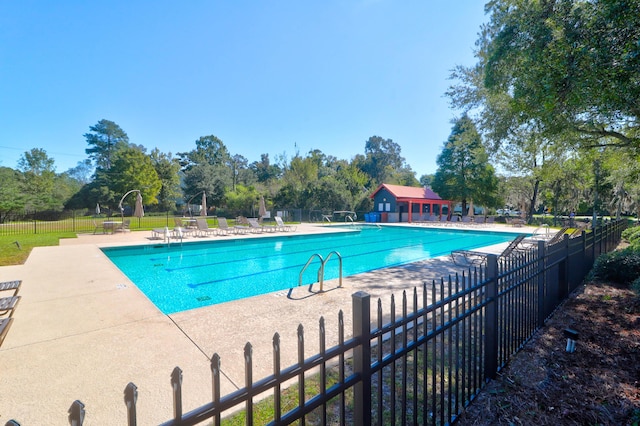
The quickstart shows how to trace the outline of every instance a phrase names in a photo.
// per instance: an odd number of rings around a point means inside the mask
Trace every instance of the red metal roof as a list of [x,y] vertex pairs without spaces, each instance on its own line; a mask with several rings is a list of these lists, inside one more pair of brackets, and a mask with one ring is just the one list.
[[440,196],[428,188],[422,187],[414,187],[386,184],[381,184],[374,192],[371,196],[372,199],[378,191],[379,192],[382,188],[386,188],[397,199],[431,200],[443,200]]

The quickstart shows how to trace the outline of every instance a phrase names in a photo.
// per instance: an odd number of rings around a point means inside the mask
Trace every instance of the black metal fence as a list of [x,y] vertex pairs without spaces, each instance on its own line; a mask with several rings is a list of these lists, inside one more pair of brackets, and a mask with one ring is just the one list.
[[[617,221],[550,246],[542,242],[508,259],[499,259],[494,255],[489,256],[486,266],[416,288],[411,295],[402,294],[401,315],[396,317],[395,298],[385,312],[379,299],[373,310],[369,295],[360,291],[352,295],[353,327],[350,338],[345,337],[343,314],[339,313],[338,344],[327,349],[323,317],[319,322],[320,352],[304,360],[304,332],[301,325],[298,329],[298,363],[282,369],[279,334],[273,335],[273,374],[258,381],[253,380],[252,347],[247,343],[244,353],[246,382],[243,388],[227,395],[220,395],[221,361],[216,353],[211,359],[213,401],[188,413],[182,411],[182,372],[176,367],[171,377],[175,416],[163,425],[192,425],[207,421],[217,425],[229,410],[244,409],[245,424],[253,425],[254,399],[266,393],[272,395],[270,402],[273,412],[272,424],[288,424],[299,421],[317,424],[420,424],[443,425],[452,423],[486,385],[527,342],[569,293],[579,286],[599,255],[615,248],[626,225],[624,221]],[[136,386],[129,382],[124,391],[129,424],[137,424],[136,403],[138,396]],[[297,401],[294,408],[284,409],[281,397],[285,381],[297,381]],[[76,400],[68,411],[70,424],[81,425],[85,416],[84,404]],[[313,377],[319,379],[319,391],[311,396],[305,393],[305,382]]]
[[[63,233],[92,233],[100,229],[104,229],[103,222],[118,221],[122,223],[125,219],[130,221],[129,230],[147,230],[162,227],[174,227],[174,218],[182,218],[182,214],[171,211],[150,213],[140,218],[132,217],[132,212],[127,208],[124,215],[116,214],[92,214],[86,210],[78,210],[52,211],[17,213],[5,213],[0,218],[0,236]],[[302,210],[298,209],[282,210],[272,212],[272,216],[278,214],[284,216],[286,221],[300,222],[304,219]],[[217,216],[208,216],[213,225]]]
[[97,228],[101,228],[104,221],[131,219],[131,230],[144,229],[149,229],[160,226],[173,226],[173,213],[167,213],[145,216],[141,218],[132,217],[130,212],[123,216],[119,214],[108,215],[104,214],[96,215],[89,214],[86,210],[67,210],[59,212],[51,211],[16,213],[3,214],[0,224],[0,236],[61,233],[93,233]]

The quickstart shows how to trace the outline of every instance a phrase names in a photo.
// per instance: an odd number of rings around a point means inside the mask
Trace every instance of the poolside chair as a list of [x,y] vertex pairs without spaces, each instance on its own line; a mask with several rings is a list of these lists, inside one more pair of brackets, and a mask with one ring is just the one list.
[[121,231],[124,232],[130,232],[130,224],[131,220],[129,219],[125,219],[122,224]]
[[251,231],[256,233],[261,232],[274,232],[276,231],[275,226],[271,225],[261,225],[256,218],[248,218],[249,227],[251,228]]
[[535,235],[531,238],[543,239],[548,245],[550,245],[554,244],[564,239],[564,235],[567,231],[570,228],[566,227],[563,227],[554,234],[548,237],[538,238],[540,237]]
[[102,231],[100,232],[104,233],[104,228],[102,224],[99,225],[96,220],[93,220],[94,229],[93,234],[95,235],[98,231]]
[[257,219],[253,218],[244,218],[247,222],[248,226],[248,231],[252,232],[253,233],[261,233],[265,230],[263,230],[261,225],[257,222]]
[[211,235],[217,235],[218,231],[214,228],[209,228],[207,220],[203,218],[199,218],[197,219],[196,220],[196,225],[197,227],[196,236],[207,237]]
[[169,230],[166,226],[165,228],[158,228],[152,229],[151,234],[151,238],[154,239],[160,239],[167,240],[167,239],[169,235]]
[[0,317],[4,316],[9,314],[9,319],[13,315],[15,308],[20,300],[21,296],[13,296],[9,297],[0,298]]
[[469,216],[463,216],[461,219],[461,223],[464,225],[471,225],[472,223],[471,217]]
[[249,228],[250,227],[237,225],[232,227],[228,225],[227,219],[219,216],[218,221],[219,225],[219,229],[226,233],[231,232],[235,234],[243,234],[247,232]]
[[14,292],[12,296],[17,296],[17,294],[20,288],[22,280],[16,280],[14,281],[0,282],[0,291],[9,291],[13,290],[13,292]]
[[285,232],[294,231],[298,228],[292,225],[285,225],[281,217],[279,216],[275,216],[274,218],[276,222],[276,229]]
[[12,324],[13,320],[13,318],[2,318],[4,319],[0,319],[0,348]]
[[[481,252],[469,250],[455,250],[451,252],[451,258],[454,264],[461,265],[456,260],[464,259],[464,266],[479,265],[486,262],[487,257],[490,253]],[[527,235],[520,234],[504,249],[502,253],[498,254],[498,258],[506,258],[512,255],[517,249]]]

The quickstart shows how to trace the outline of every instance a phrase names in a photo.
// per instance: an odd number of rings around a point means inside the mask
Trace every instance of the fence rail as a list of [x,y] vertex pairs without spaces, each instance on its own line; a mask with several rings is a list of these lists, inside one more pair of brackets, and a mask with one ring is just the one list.
[[[490,254],[486,266],[415,288],[412,294],[402,293],[400,318],[396,318],[395,297],[391,298],[386,318],[381,299],[377,300],[377,309],[371,309],[370,296],[362,291],[352,295],[353,325],[350,338],[346,338],[342,310],[338,315],[338,345],[326,349],[324,318],[319,319],[320,352],[304,360],[304,332],[301,325],[298,329],[298,363],[282,369],[279,334],[273,335],[273,374],[254,382],[251,344],[245,345],[245,387],[225,396],[220,394],[221,362],[217,353],[211,359],[213,401],[188,413],[182,411],[182,372],[176,367],[172,374],[174,417],[162,425],[193,425],[205,421],[218,425],[229,410],[244,409],[246,424],[253,424],[254,398],[271,392],[274,415],[271,424],[277,425],[308,421],[315,424],[415,424],[444,425],[452,423],[486,385],[529,340],[564,299],[579,286],[599,255],[614,249],[627,222],[617,221],[597,228],[592,232],[548,246],[541,242],[520,255],[504,260]],[[282,407],[281,394],[284,384],[293,379],[298,383],[297,407],[287,410]],[[137,423],[136,409],[137,387],[129,382],[124,391],[129,426]],[[76,400],[68,411],[71,425],[83,425],[86,407]],[[305,396],[305,382],[312,374],[317,374],[320,381],[319,393],[310,397]]]
[[[125,209],[125,214],[102,214],[96,215],[84,210],[49,211],[22,213],[5,213],[0,215],[0,236],[63,233],[93,233],[97,228],[101,228],[104,221],[130,219],[130,230],[147,230],[165,226],[174,227],[174,218],[183,218],[182,214],[171,211],[148,214],[140,218],[133,217],[131,209]],[[303,213],[298,209],[291,210],[279,210],[272,213],[284,215],[286,221],[301,222]],[[215,223],[217,216],[209,215],[208,219]],[[238,217],[227,213],[223,215],[230,217]]]

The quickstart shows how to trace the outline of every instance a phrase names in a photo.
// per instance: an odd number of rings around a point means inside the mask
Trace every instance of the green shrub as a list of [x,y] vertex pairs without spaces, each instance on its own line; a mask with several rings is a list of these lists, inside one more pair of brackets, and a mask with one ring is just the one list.
[[615,251],[601,255],[596,260],[590,275],[590,279],[596,279],[614,282],[615,283],[630,284],[640,277],[640,251],[630,247],[623,250]]
[[624,240],[630,243],[634,243],[636,241],[640,240],[640,226],[636,226],[638,227],[631,227],[624,230],[621,235]]
[[640,296],[640,278],[636,278],[638,279],[634,280],[632,284],[631,283],[631,288],[635,293],[638,296]]

